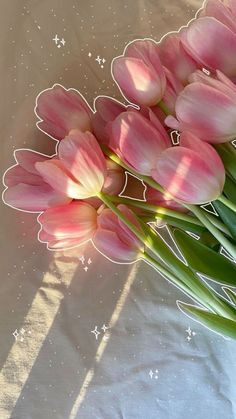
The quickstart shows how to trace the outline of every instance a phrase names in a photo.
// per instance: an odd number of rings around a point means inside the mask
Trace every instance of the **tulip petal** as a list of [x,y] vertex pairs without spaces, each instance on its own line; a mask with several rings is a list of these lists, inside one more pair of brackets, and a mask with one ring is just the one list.
[[146,106],[153,106],[157,104],[162,98],[164,91],[164,89],[161,83],[158,83],[157,76],[153,69],[147,66],[142,60],[134,58],[124,57],[117,57],[113,62],[113,73],[114,77],[121,89],[128,99],[132,102]]
[[35,111],[41,120],[38,125],[43,130],[54,138],[59,140],[65,137],[71,129],[79,129],[83,131],[90,130],[91,128],[91,121],[92,112],[82,95],[73,89],[66,89],[62,86],[56,84],[51,88],[44,91],[38,96]]
[[[233,16],[231,10],[219,0],[208,0],[203,10],[201,11],[200,16],[202,17],[206,16],[213,17],[224,24],[234,32],[236,32],[236,27],[235,16]],[[235,4],[235,0],[231,3]]]
[[24,168],[17,164],[17,165],[10,167],[5,173],[3,179],[4,184],[7,186],[12,186],[16,185],[20,183],[23,183],[31,185],[40,185],[44,183],[41,176],[38,174],[34,174],[30,173],[24,169]]
[[74,238],[79,239],[82,241],[90,239],[93,235],[96,230],[97,226],[97,215],[96,211],[93,207],[88,204],[84,202],[72,202],[68,205],[62,206],[58,206],[47,210],[38,217],[38,221],[42,224],[44,231],[49,234],[54,236],[55,240],[59,240],[61,238]]
[[235,53],[236,49],[236,34],[231,31],[228,27],[219,21],[212,17],[202,17],[192,22],[185,32],[184,30],[182,40],[184,45],[191,54],[199,60],[200,60],[203,65],[213,70],[219,69],[227,75],[230,76],[235,76],[236,72],[236,57]]
[[179,34],[169,34],[163,38],[159,45],[158,53],[162,63],[165,67],[169,69],[175,78],[185,85],[188,81],[188,76],[193,72],[194,72],[197,67],[195,60],[187,53],[183,47]]
[[[179,121],[180,121],[180,130],[188,130],[192,132],[203,140],[216,143],[232,140],[235,138],[236,128],[236,94],[234,99],[231,97],[220,91],[202,83],[195,82],[187,86],[179,96],[176,102],[176,114]],[[165,121],[169,124],[170,118]]]
[[165,87],[165,76],[162,65],[159,55],[159,45],[155,41],[151,40],[144,39],[142,40],[136,40],[130,43],[125,49],[124,56],[129,57],[140,59],[150,68],[156,73],[156,76],[159,80],[160,84],[162,87],[164,93]]
[[38,162],[42,162],[51,158],[51,157],[44,155],[41,154],[32,150],[26,149],[18,149],[16,150],[15,151],[15,157],[19,165],[25,169],[26,171],[36,175],[38,175],[38,173],[35,167],[35,163]]
[[90,197],[90,194],[85,190],[83,186],[78,183],[74,180],[70,174],[59,160],[50,160],[52,161],[39,162],[35,164],[36,168],[41,175],[45,182],[49,184],[54,189],[59,192],[64,194],[71,198],[78,199],[82,199]]
[[151,171],[155,166],[156,160],[158,156],[166,147],[170,146],[170,142],[166,137],[161,135],[148,120],[147,120],[140,114],[132,112],[126,112],[118,116],[112,124],[112,134],[119,144],[119,150],[128,163],[143,175],[150,175]]
[[180,146],[188,148],[196,152],[201,158],[207,162],[207,164],[212,171],[212,173],[215,173],[215,176],[219,183],[221,189],[223,189],[224,184],[225,180],[225,171],[223,163],[220,157],[216,151],[211,145],[207,143],[202,141],[190,132],[182,132],[180,136]]
[[4,202],[12,207],[25,211],[40,212],[46,210],[47,208],[59,205],[64,205],[69,203],[70,199],[66,196],[55,191],[49,185],[45,184],[41,184],[41,186],[34,186],[26,184],[20,183],[7,189],[6,189],[3,195]]
[[106,257],[116,262],[129,262],[137,260],[138,256],[137,250],[135,251],[128,245],[121,241],[115,232],[101,229],[98,229],[93,238],[92,241],[98,251],[102,253]]
[[58,150],[59,156],[65,167],[83,186],[85,190],[89,192],[87,197],[97,195],[101,190],[103,186],[106,173],[106,161],[101,149],[94,136],[90,132],[83,133],[77,130],[70,131],[70,135],[60,142]]
[[153,178],[158,182],[174,197],[184,202],[192,204],[203,204],[213,200],[217,199],[222,192],[222,186],[216,177],[217,166],[213,171],[209,164],[196,152],[185,147],[181,147],[177,146],[164,151],[159,158],[157,162],[157,168],[152,174]]

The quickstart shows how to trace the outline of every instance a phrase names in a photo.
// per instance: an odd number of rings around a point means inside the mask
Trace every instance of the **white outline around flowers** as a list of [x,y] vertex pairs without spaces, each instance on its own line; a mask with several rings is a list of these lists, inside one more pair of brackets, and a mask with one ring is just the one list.
[[[52,155],[48,155],[28,148],[22,148],[16,149],[13,153],[16,163],[6,169],[2,177],[2,181],[5,187],[4,191],[2,193],[2,199],[5,204],[18,211],[30,213],[39,213],[37,220],[40,225],[40,229],[37,238],[40,243],[47,244],[47,249],[53,252],[58,251],[65,251],[77,247],[79,247],[91,241],[95,249],[107,259],[113,263],[121,265],[131,265],[141,260],[143,260],[155,270],[170,283],[180,290],[185,295],[196,303],[193,297],[190,296],[177,285],[172,282],[162,274],[158,270],[155,266],[141,257],[131,262],[122,262],[114,261],[97,249],[93,242],[92,238],[73,246],[59,249],[50,249],[47,242],[40,241],[39,234],[43,227],[38,218],[45,211],[32,211],[19,209],[12,206],[5,202],[3,194],[8,188],[4,181],[5,174],[12,168],[19,164],[15,154],[18,150],[23,151],[32,151],[42,156],[51,158],[57,155],[57,151],[60,140],[58,140],[48,133],[43,130],[39,125],[42,120],[37,113],[38,99],[41,94],[52,89],[56,86],[60,86],[67,91],[72,91],[78,94],[92,112],[94,114],[96,111],[95,103],[98,97],[102,97],[110,99],[125,106],[132,106],[136,109],[140,109],[139,106],[131,102],[126,97],[120,88],[114,77],[113,70],[113,63],[116,58],[123,57],[126,50],[129,45],[137,41],[148,40],[153,42],[158,45],[166,36],[173,34],[178,34],[183,29],[188,27],[191,23],[197,19],[198,15],[204,8],[207,0],[204,0],[201,7],[196,12],[194,17],[189,20],[187,24],[182,26],[176,31],[170,31],[166,33],[157,41],[151,38],[136,38],[126,44],[123,51],[123,54],[114,57],[111,62],[111,76],[123,98],[127,101],[127,105],[114,98],[107,95],[99,95],[94,98],[93,103],[93,110],[83,95],[75,88],[67,88],[59,83],[54,83],[52,87],[44,89],[38,93],[35,100],[34,113],[38,119],[36,125],[39,130],[56,142],[55,148],[56,152]],[[224,339],[229,340],[229,338],[205,325],[199,320],[183,311],[179,305],[180,300],[176,300],[176,304],[180,311],[186,316],[202,325],[206,328],[223,337]],[[146,186],[143,181],[133,174],[131,175],[141,181],[144,187],[143,195],[144,201],[146,201],[145,196]],[[222,288],[235,288],[210,278],[210,280],[222,285]],[[128,171],[125,171],[126,178],[125,179],[125,183],[123,188],[119,195],[120,196],[127,186]],[[226,301],[230,301],[220,294],[208,284],[207,285],[218,295]],[[171,236],[176,247],[181,254],[180,250],[173,236]],[[172,251],[174,251],[169,244],[165,242]],[[184,264],[188,266],[186,261],[182,254],[184,260]],[[178,259],[180,257],[174,252],[173,252]],[[204,283],[206,279],[201,278]],[[170,235],[170,233],[167,226],[166,228]],[[129,199],[139,200],[135,198],[131,198]],[[204,308],[198,301],[198,304]],[[183,304],[192,305],[187,303]]]

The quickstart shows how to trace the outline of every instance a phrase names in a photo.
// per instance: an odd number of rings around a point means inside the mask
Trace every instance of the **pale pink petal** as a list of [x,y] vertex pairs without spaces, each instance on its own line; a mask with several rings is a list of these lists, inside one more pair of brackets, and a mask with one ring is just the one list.
[[150,68],[152,68],[156,75],[159,81],[162,86],[164,92],[165,86],[165,76],[162,65],[159,55],[159,45],[154,41],[149,39],[145,39],[141,40],[136,40],[130,43],[125,49],[124,57],[130,57],[140,59]]
[[[215,143],[233,140],[235,138],[236,130],[236,94],[234,101],[233,98],[220,91],[202,83],[195,82],[187,86],[179,96],[176,102],[176,114],[177,118],[180,122],[180,129],[190,131],[203,140],[206,141]],[[169,125],[169,118],[165,121]]]
[[212,17],[205,17],[194,20],[183,34],[182,40],[187,50],[205,66],[210,69],[214,70],[219,69],[227,75],[230,76],[235,76],[236,72],[236,34],[233,32],[224,24]]
[[122,190],[124,186],[125,182],[125,172],[123,168],[111,160],[107,158],[106,161],[107,170],[107,174],[102,190],[105,193],[111,195],[118,195]]
[[112,98],[104,96],[98,96],[95,101],[95,106],[96,112],[98,112],[102,117],[105,122],[108,122],[114,120],[120,113],[125,111],[126,110],[126,106]]
[[216,177],[217,167],[213,170],[210,164],[196,152],[185,147],[176,146],[164,151],[158,159],[156,169],[152,174],[153,178],[174,197],[184,202],[192,204],[203,204],[213,200],[217,199],[222,192],[222,186]]
[[98,143],[93,135],[88,132],[85,133],[75,130],[70,132],[69,136],[60,142],[58,150],[59,156],[64,165],[67,169],[83,186],[89,196],[96,196],[98,192],[100,192],[103,186],[106,173],[106,163],[105,158]]
[[180,123],[176,118],[171,115],[170,115],[165,118],[165,123],[168,127],[173,129],[176,130],[180,130]]
[[41,175],[45,182],[49,184],[52,188],[61,193],[66,195],[71,198],[77,199],[81,199],[88,198],[90,195],[84,187],[74,180],[70,174],[60,161],[52,160],[51,161],[39,162],[36,163],[35,166],[37,170]]
[[40,175],[30,173],[24,169],[24,168],[17,164],[17,165],[10,167],[5,173],[3,179],[5,185],[8,186],[12,186],[16,185],[20,183],[23,183],[31,185],[40,185],[44,183],[42,178]]
[[65,137],[71,129],[79,129],[83,131],[90,130],[91,128],[91,121],[92,111],[83,97],[83,96],[73,89],[66,89],[60,85],[54,85],[53,87],[44,91],[38,96],[35,110],[37,115],[44,121],[39,123],[40,128],[53,137],[59,140]]
[[147,66],[142,60],[134,58],[118,57],[113,62],[113,74],[115,79],[119,85],[121,89],[125,95],[130,101],[141,105],[148,106],[154,106],[162,99],[164,92],[165,87],[158,78],[158,76],[153,69]]
[[77,238],[84,241],[90,239],[93,235],[96,230],[97,226],[97,215],[96,211],[93,207],[88,204],[84,202],[72,202],[68,205],[55,207],[56,208],[51,208],[46,211],[39,216],[38,220],[42,225],[45,232],[55,237],[55,240],[59,240],[61,238]]
[[197,67],[196,61],[185,51],[183,47],[180,39],[179,34],[170,34],[164,37],[160,43],[158,51],[161,61],[164,66],[170,70],[175,77],[185,85],[188,81],[188,77]]
[[117,216],[110,210],[111,209],[105,208],[98,217],[98,227],[102,229],[114,231],[116,230],[118,222],[117,220]]
[[88,240],[81,240],[81,238],[72,238],[62,237],[58,240],[56,240],[54,236],[47,233],[42,229],[39,233],[38,235],[38,239],[42,242],[47,242],[49,246],[47,246],[49,250],[62,250],[72,248],[80,245],[84,243]]
[[128,245],[121,241],[115,232],[107,230],[98,229],[92,240],[96,248],[105,256],[114,261],[119,262],[129,262],[134,261],[138,259],[138,255],[137,251],[132,248]]
[[124,158],[131,166],[144,175],[150,175],[152,168],[154,168],[156,160],[161,151],[170,145],[166,137],[161,135],[147,119],[137,113],[130,112],[126,112],[117,117],[115,121],[112,124],[112,136],[119,145],[119,149]]
[[9,205],[15,208],[27,211],[38,212],[44,211],[45,209],[59,205],[64,205],[69,203],[70,199],[66,196],[55,191],[50,186],[46,184],[39,186],[34,186],[21,183],[6,189],[3,195],[4,202]]
[[50,156],[46,156],[32,150],[26,149],[19,149],[15,150],[15,157],[20,166],[30,173],[38,175],[38,173],[35,167],[35,163],[38,162],[42,162],[51,158]]
[[[120,228],[116,228],[116,232],[119,238],[125,243],[131,247],[138,249],[143,250],[144,246],[143,244],[131,230],[125,224],[121,219],[118,219],[118,223]],[[126,218],[128,221],[132,223],[134,227],[141,232],[142,232],[141,226],[140,225],[137,219],[134,214],[126,205],[120,204],[118,208]]]
[[[224,24],[234,32],[236,32],[236,27],[235,16],[233,16],[231,10],[219,0],[208,0],[205,5],[204,9],[201,11],[200,16],[208,16],[216,18],[216,19]],[[235,0],[231,3],[235,4]]]

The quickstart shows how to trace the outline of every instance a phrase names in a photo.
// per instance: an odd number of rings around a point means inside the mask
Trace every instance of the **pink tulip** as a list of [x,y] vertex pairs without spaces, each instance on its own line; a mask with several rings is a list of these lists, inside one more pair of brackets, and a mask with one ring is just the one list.
[[61,250],[77,246],[91,239],[96,231],[97,227],[97,213],[95,209],[87,203],[74,201],[67,205],[48,209],[38,217],[38,220],[41,225],[41,229],[39,233],[38,237],[41,242],[48,242],[48,249]]
[[203,140],[212,143],[223,143],[234,139],[236,135],[236,86],[225,76],[221,73],[217,71],[218,80],[205,75],[201,71],[194,73],[191,77],[192,83],[186,87],[180,94],[176,102],[176,120],[173,116],[168,116],[165,121],[168,126],[174,129],[190,131]]
[[[203,66],[211,70],[220,70],[229,77],[234,78],[236,77],[236,31],[224,23],[221,22],[213,17],[201,17],[201,18],[194,20],[187,29],[182,31],[182,41],[186,49],[192,56],[195,59]],[[232,17],[235,25],[235,18]]]
[[156,160],[161,151],[170,146],[170,140],[164,129],[159,130],[144,117],[140,114],[135,112],[125,112],[120,115],[111,123],[110,130],[111,139],[110,142],[110,146],[131,166],[142,175],[150,175],[152,170],[155,166]]
[[177,80],[177,78],[166,68],[164,68],[165,73],[166,77],[166,88],[165,92],[163,96],[163,101],[166,106],[167,106],[168,110],[171,114],[175,114],[175,106],[177,98],[179,94],[183,89],[183,86],[181,82]]
[[217,0],[207,0],[204,5],[204,7],[199,14],[199,16],[204,17],[208,16],[209,17],[213,17],[224,24],[228,27],[234,32],[236,33],[236,21],[235,23],[236,11],[235,0],[229,0],[227,5],[227,1],[221,2],[223,1]]
[[100,143],[104,144],[108,146],[109,144],[109,137],[106,128],[107,124],[115,119],[120,113],[125,112],[127,108],[133,108],[130,106],[126,107],[126,106],[112,98],[104,96],[98,96],[95,101],[95,107],[96,111],[92,117],[92,124],[93,132]]
[[40,162],[35,165],[36,168],[46,182],[52,186],[55,190],[67,195],[68,197],[76,199],[83,199],[95,196],[102,190],[104,184],[106,173],[106,165],[105,158],[94,136],[90,132],[83,133],[78,130],[72,130],[67,137],[60,142],[58,146],[58,158],[51,161]]
[[[144,246],[128,228],[119,219],[110,209],[104,209],[98,217],[98,228],[92,240],[95,246],[100,252],[113,261],[124,262],[131,262],[137,260],[141,256],[141,252],[144,250]],[[132,211],[123,205],[119,205],[118,208],[139,230],[140,227]]]
[[195,60],[186,52],[181,42],[179,34],[175,33],[176,34],[169,34],[163,38],[159,45],[159,56],[162,63],[172,74],[176,80],[180,82],[184,85],[188,84],[188,79],[189,75],[197,69],[197,64]]
[[116,58],[113,62],[113,75],[121,90],[128,100],[139,105],[148,106],[154,106],[161,100],[165,92],[166,84],[165,74],[158,55],[158,46],[154,41],[148,40],[136,40],[128,45],[124,51],[124,55]]
[[181,212],[185,212],[187,211],[182,205],[177,202],[170,196],[168,192],[162,193],[159,191],[155,189],[150,187],[146,187],[145,196],[147,203],[166,208]]
[[5,203],[10,206],[25,211],[36,212],[40,212],[50,207],[67,204],[72,200],[65,195],[65,194],[55,191],[50,185],[46,183],[34,167],[37,162],[53,161],[53,159],[38,153],[31,150],[19,149],[14,154],[17,164],[11,167],[5,172],[3,180],[6,187],[8,188],[4,191],[3,198]]
[[152,173],[152,177],[174,197],[184,203],[195,204],[204,204],[208,202],[216,200],[221,194],[224,186],[225,178],[225,173],[224,166],[219,156],[215,150],[210,144],[203,142],[189,132],[183,132],[180,137],[180,146],[170,148],[162,152],[157,161],[156,168]]
[[37,125],[41,130],[55,139],[60,140],[66,136],[73,129],[79,129],[82,131],[91,131],[91,123],[92,111],[86,101],[81,94],[74,89],[67,89],[57,83],[51,88],[44,90],[37,98],[35,111],[40,120]]
[[[108,158],[106,158],[106,163],[107,173],[104,184],[102,190],[103,193],[110,195],[118,195],[123,190],[125,183],[125,172],[123,168]],[[96,208],[100,207],[102,203],[100,199],[95,197],[90,198],[86,199],[86,202],[90,203],[94,208]]]

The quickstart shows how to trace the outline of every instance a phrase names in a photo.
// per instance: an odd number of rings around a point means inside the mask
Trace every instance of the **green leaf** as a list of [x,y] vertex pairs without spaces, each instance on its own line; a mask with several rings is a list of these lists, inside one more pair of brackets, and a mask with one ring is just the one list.
[[235,162],[236,162],[235,150],[233,146],[224,144],[218,144],[214,146],[216,149],[222,160],[227,171],[232,177],[232,178],[236,180],[236,166]]
[[236,339],[236,322],[234,321],[218,315],[205,310],[199,307],[179,302],[178,301],[178,306],[185,314],[189,314],[195,316],[197,320],[198,320],[204,325],[216,332],[234,339]]
[[236,305],[236,293],[232,290],[231,289],[226,287],[222,287],[223,290],[227,296],[234,305]]
[[228,259],[222,255],[216,252],[200,242],[181,230],[175,229],[173,231],[173,235],[178,246],[189,266],[193,271],[203,274],[212,279],[223,284],[234,286],[236,286],[236,265]]
[[227,175],[224,187],[224,193],[228,199],[232,201],[232,202],[236,204],[236,184],[232,181],[234,180],[230,179]]
[[218,201],[214,201],[212,204],[221,218],[222,220],[228,228],[234,240],[236,240],[236,213],[230,209],[222,203]]

